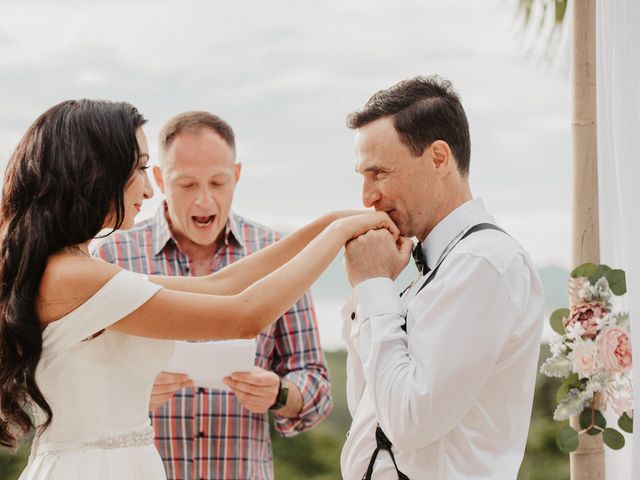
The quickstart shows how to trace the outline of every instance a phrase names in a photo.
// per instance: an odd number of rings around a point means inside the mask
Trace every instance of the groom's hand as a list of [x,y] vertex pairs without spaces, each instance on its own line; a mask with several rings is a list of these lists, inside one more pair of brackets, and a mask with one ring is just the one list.
[[161,372],[156,378],[153,387],[150,400],[149,409],[150,411],[154,411],[171,399],[176,392],[185,388],[193,387],[193,382],[186,374],[165,372]]
[[401,236],[396,243],[390,232],[384,229],[370,230],[370,231],[348,242],[345,247],[345,268],[349,281],[352,286],[370,278],[379,277],[387,277],[395,280],[408,263],[413,245],[410,239]]

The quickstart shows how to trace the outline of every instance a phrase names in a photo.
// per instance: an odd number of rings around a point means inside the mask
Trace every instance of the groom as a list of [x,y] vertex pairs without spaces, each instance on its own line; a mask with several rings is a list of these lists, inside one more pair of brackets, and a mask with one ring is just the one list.
[[522,459],[529,425],[543,315],[543,296],[540,282],[529,256],[513,238],[496,226],[481,200],[472,198],[469,182],[470,138],[466,114],[450,83],[435,77],[415,77],[375,94],[362,109],[348,116],[348,125],[356,131],[357,170],[363,177],[363,205],[388,212],[405,237],[416,237],[419,241],[414,253],[420,275],[399,297],[392,281],[407,263],[411,246],[406,238],[396,244],[386,230],[371,231],[346,245],[345,267],[354,291],[343,313],[343,332],[348,348],[348,403],[353,422],[340,459],[344,480],[381,479],[515,479]]

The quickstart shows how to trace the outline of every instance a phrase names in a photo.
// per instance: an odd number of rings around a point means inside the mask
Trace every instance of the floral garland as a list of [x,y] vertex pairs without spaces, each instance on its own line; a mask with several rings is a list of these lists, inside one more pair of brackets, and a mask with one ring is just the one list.
[[551,326],[556,333],[550,341],[551,355],[539,369],[544,375],[565,379],[557,392],[558,405],[554,413],[554,419],[558,421],[568,420],[571,416],[580,415],[580,432],[566,424],[557,431],[556,440],[560,449],[567,453],[576,450],[579,444],[578,434],[584,432],[591,435],[603,434],[603,442],[612,449],[621,449],[625,443],[624,436],[615,428],[608,426],[601,410],[611,408],[619,418],[617,427],[632,434],[633,398],[631,373],[632,357],[628,314],[616,310],[612,304],[613,296],[623,296],[626,292],[625,271],[612,269],[607,266],[588,263],[576,268],[571,274],[569,290],[570,298],[570,309],[565,308],[554,311],[550,318]]

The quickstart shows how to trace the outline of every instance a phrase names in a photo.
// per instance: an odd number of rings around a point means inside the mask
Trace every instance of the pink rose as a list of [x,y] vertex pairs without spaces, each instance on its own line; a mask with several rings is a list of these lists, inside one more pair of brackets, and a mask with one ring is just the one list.
[[587,341],[578,342],[574,347],[570,356],[573,362],[573,370],[582,378],[588,377],[597,369],[597,353],[598,353],[596,345],[592,340],[585,340]]
[[632,362],[631,343],[630,345],[629,333],[626,329],[616,326],[611,326],[602,331],[598,338],[597,343],[600,354],[600,361],[602,365],[608,372],[613,373],[624,372],[630,369]]
[[598,326],[597,319],[603,318],[607,313],[603,302],[593,302],[591,303],[584,303],[573,306],[570,317],[563,319],[563,325],[566,331],[568,326],[572,326],[578,322],[584,330],[582,338],[589,339],[593,339],[596,337],[598,330]]

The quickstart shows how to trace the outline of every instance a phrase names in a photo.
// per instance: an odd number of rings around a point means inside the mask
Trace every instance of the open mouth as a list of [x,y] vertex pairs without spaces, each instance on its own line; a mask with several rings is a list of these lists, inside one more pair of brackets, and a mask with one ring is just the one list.
[[193,221],[198,228],[205,229],[212,225],[214,221],[216,216],[215,215],[212,215],[208,216],[193,216],[191,217]]

